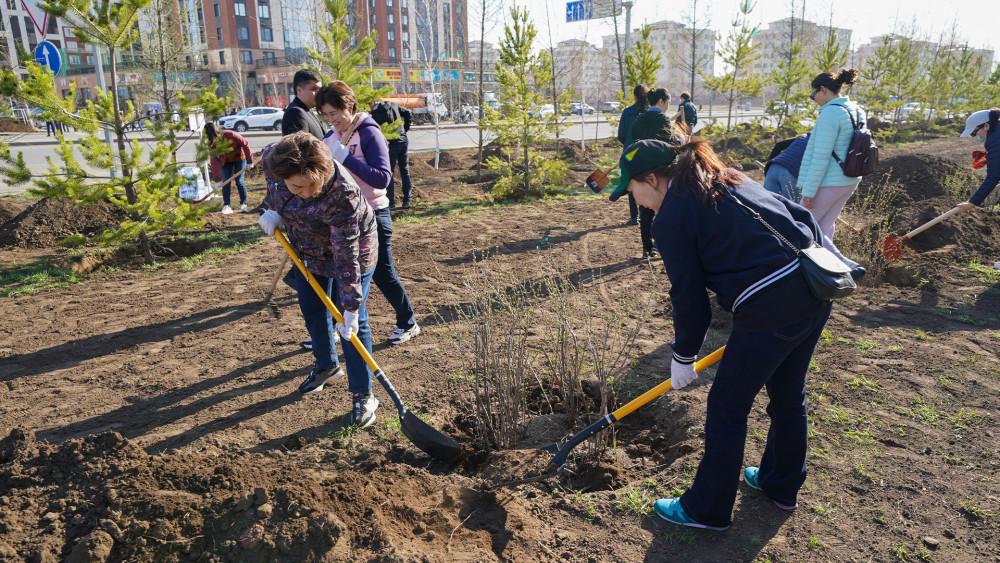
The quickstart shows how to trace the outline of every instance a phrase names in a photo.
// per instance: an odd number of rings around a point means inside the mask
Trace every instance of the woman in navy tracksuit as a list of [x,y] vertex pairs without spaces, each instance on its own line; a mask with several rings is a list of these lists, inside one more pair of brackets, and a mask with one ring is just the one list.
[[695,379],[694,362],[707,334],[712,314],[707,290],[712,290],[723,309],[733,312],[733,327],[718,371],[708,394],[704,455],[692,485],[680,498],[657,500],[654,507],[658,515],[675,524],[721,530],[729,527],[742,465],[748,415],[760,388],[767,388],[771,425],[759,467],[746,467],[743,478],[749,486],[760,489],[781,509],[791,510],[797,507],[797,493],[806,478],[807,416],[805,380],[812,353],[831,310],[831,302],[816,299],[799,271],[796,255],[761,223],[748,216],[725,195],[730,193],[756,212],[788,240],[802,248],[822,235],[819,226],[808,209],[767,191],[740,173],[724,166],[707,141],[697,139],[674,149],[659,140],[640,141],[627,148],[620,160],[622,179],[612,198],[631,191],[639,204],[658,211],[653,223],[653,235],[670,279],[675,334],[670,378],[674,388],[681,388]]
[[958,205],[962,213],[966,212],[977,206],[981,206],[1000,182],[1000,131],[1000,109],[995,108],[990,110],[981,110],[974,113],[967,119],[966,126],[960,137],[971,137],[985,144],[987,175],[977,190],[967,201]]

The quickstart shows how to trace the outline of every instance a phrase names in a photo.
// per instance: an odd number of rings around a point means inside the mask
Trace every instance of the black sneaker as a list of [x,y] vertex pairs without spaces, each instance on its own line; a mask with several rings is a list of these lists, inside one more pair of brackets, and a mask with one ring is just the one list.
[[312,350],[313,348],[313,344],[311,339],[307,339],[299,343],[301,347],[307,350]]
[[390,211],[393,210],[395,210],[397,208],[395,204],[396,203],[390,203],[388,207]]
[[401,207],[403,209],[407,209],[411,208],[411,204],[410,201],[406,200],[404,200]]
[[866,272],[865,268],[861,267],[862,266],[857,266],[850,271],[850,275],[855,282],[859,281],[865,276]]
[[627,221],[625,225],[628,226],[633,226],[638,225],[638,220],[635,218],[631,218]]
[[656,249],[650,249],[648,250],[643,251],[643,257],[650,258],[655,258],[659,255]]
[[350,420],[351,424],[363,429],[375,422],[375,412],[379,405],[379,401],[371,394],[367,395],[360,393],[353,393],[352,398],[352,408]]
[[299,386],[299,393],[304,396],[313,394],[323,390],[325,384],[329,383],[338,379],[345,374],[338,365],[330,368],[319,368],[314,366],[306,380]]

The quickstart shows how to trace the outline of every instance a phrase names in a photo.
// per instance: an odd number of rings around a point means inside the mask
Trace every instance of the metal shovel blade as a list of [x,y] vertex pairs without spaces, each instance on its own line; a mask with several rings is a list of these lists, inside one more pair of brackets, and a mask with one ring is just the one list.
[[462,460],[462,451],[460,445],[454,440],[446,436],[423,421],[411,412],[407,410],[400,420],[402,433],[417,447],[432,457],[450,465],[456,465]]
[[902,254],[902,248],[900,246],[904,239],[896,239],[890,235],[883,241],[882,250],[883,258],[887,261],[893,261],[899,259]]

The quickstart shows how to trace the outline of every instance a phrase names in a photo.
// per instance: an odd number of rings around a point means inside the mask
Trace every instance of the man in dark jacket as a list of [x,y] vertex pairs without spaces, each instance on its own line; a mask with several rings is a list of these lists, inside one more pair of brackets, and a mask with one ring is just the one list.
[[674,122],[687,124],[689,134],[692,133],[697,123],[697,109],[691,101],[691,95],[687,92],[683,92],[680,96],[682,100],[678,107],[678,112],[670,119]]
[[[371,117],[380,125],[392,123],[402,119],[402,124],[398,126],[396,130],[398,137],[394,139],[388,140],[389,160],[389,172],[393,174],[398,163],[402,194],[402,209],[410,208],[412,186],[408,164],[408,142],[407,133],[410,128],[412,120],[412,113],[407,109],[401,107],[393,102],[385,100],[377,102],[372,106]],[[387,195],[390,210],[395,208],[395,177],[388,184]]]
[[285,108],[282,123],[282,136],[288,135],[300,131],[306,131],[322,141],[325,131],[319,120],[312,111],[316,104],[315,95],[320,88],[322,79],[319,74],[311,70],[298,70],[295,74],[293,80],[293,86],[295,93],[295,99]]
[[[649,88],[642,84],[638,84],[633,88],[634,104],[625,108],[622,113],[618,124],[617,135],[618,140],[623,144],[623,148],[633,144],[632,128],[636,118],[648,108],[647,92]],[[630,212],[630,218],[626,225],[638,225],[638,219],[639,209],[632,194],[629,192],[628,197]]]

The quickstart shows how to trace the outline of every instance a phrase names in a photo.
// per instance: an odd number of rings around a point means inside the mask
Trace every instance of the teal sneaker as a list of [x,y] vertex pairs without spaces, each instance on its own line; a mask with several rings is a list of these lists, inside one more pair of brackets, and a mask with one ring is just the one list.
[[[744,480],[746,484],[752,488],[763,492],[763,491],[759,484],[759,467],[747,467],[744,471]],[[797,504],[790,505],[782,503],[772,498],[772,502],[780,509],[788,511],[797,509]]]
[[657,515],[669,522],[679,525],[697,528],[719,531],[723,531],[729,529],[728,525],[723,527],[706,525],[696,521],[687,514],[683,509],[678,498],[671,498],[667,499],[659,499],[654,504],[654,509]]

